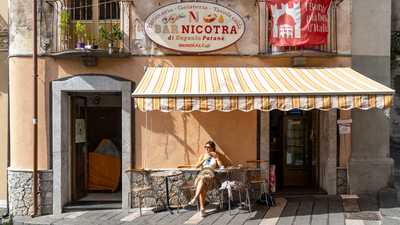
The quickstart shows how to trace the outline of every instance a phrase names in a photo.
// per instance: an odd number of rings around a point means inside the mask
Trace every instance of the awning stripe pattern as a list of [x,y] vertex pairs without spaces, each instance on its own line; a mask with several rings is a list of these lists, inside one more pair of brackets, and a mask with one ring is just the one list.
[[151,67],[146,70],[144,77],[133,94],[137,108],[142,111],[148,111],[157,110],[166,112],[173,111],[201,111],[206,112],[215,110],[228,112],[233,110],[248,111],[256,110],[269,111],[275,109],[286,111],[293,109],[309,110],[313,109],[328,110],[334,108],[346,110],[356,108],[363,109],[378,108],[383,109],[391,106],[393,90],[349,68],[295,68],[273,67],[223,67],[219,68],[213,67]]

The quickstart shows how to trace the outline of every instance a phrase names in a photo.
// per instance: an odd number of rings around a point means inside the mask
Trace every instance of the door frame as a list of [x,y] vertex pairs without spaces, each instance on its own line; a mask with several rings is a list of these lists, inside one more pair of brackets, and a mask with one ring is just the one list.
[[64,205],[71,201],[71,181],[70,177],[71,169],[71,150],[70,142],[71,138],[70,129],[70,99],[67,93],[80,92],[93,92],[100,93],[117,92],[121,93],[121,100],[122,104],[121,108],[122,136],[122,160],[121,164],[122,184],[122,209],[129,209],[128,193],[131,188],[130,177],[123,172],[131,167],[132,163],[132,120],[134,120],[131,95],[133,87],[133,82],[113,76],[97,74],[96,75],[88,74],[86,75],[77,75],[63,79],[57,80],[51,82],[52,120],[52,143],[53,177],[53,214],[58,214],[62,213]]

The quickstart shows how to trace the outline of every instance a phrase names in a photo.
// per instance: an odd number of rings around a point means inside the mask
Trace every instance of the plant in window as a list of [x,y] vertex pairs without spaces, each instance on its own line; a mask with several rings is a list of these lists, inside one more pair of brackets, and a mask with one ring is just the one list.
[[69,32],[70,28],[71,18],[70,13],[66,10],[62,10],[60,14],[60,25],[61,35],[64,49],[65,48],[67,47],[67,44],[70,39]]
[[86,31],[86,25],[82,23],[79,21],[77,21],[75,25],[75,33],[77,37],[77,48],[81,49],[85,47],[84,39]]
[[114,24],[111,29],[111,31],[106,31],[108,30],[104,27],[106,26],[100,26],[99,31],[101,39],[105,42],[107,42],[109,48],[109,52],[111,55],[113,51],[114,43],[117,41],[121,41],[123,37],[123,33],[120,29],[118,24]]

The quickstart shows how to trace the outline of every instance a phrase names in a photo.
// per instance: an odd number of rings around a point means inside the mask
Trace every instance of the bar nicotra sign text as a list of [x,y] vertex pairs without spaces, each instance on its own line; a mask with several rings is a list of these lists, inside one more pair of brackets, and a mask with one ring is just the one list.
[[188,52],[194,52],[196,53],[213,51],[224,48],[234,43],[240,39],[245,30],[245,25],[243,20],[236,12],[217,4],[201,2],[187,2],[183,3],[171,4],[161,8],[152,13],[145,21],[145,31],[149,38],[160,46],[177,51]]

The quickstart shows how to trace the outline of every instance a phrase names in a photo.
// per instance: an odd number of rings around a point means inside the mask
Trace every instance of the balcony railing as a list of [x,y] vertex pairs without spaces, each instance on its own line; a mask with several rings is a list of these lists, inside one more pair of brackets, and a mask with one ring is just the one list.
[[118,0],[104,1],[100,0],[96,1],[86,1],[92,4],[74,6],[70,4],[66,4],[67,1],[58,0],[48,1],[52,12],[51,31],[47,28],[50,35],[49,47],[46,51],[53,54],[78,53],[117,54],[124,52],[130,52],[129,45],[129,35],[125,34],[123,25],[129,23],[124,18],[122,8],[122,4],[127,4]]
[[[46,53],[65,55],[71,54],[76,55],[90,53],[112,55],[136,53],[146,55],[159,54],[163,54],[163,50],[154,51],[155,45],[149,45],[150,40],[145,37],[136,38],[144,32],[136,33],[139,28],[143,30],[143,22],[129,16],[131,11],[134,6],[133,2],[129,0],[85,0],[88,2],[98,2],[95,4],[79,6],[68,4],[69,0],[47,0],[48,11],[51,18],[46,19],[47,46]],[[328,34],[327,43],[323,45],[313,46],[303,46],[281,47],[272,46],[267,39],[266,55],[308,55],[337,54],[337,22],[336,3],[332,3],[328,11]],[[106,7],[110,3],[114,4],[118,8]],[[267,22],[267,24],[271,24],[271,16]],[[128,21],[133,18],[136,21]]]

